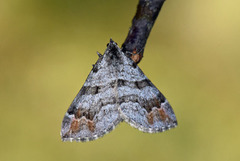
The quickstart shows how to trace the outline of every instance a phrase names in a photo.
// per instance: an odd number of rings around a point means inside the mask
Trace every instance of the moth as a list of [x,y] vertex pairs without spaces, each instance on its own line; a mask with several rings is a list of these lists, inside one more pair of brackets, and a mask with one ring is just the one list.
[[61,134],[62,141],[90,141],[98,138],[113,130],[120,122],[124,121],[143,132],[152,133],[161,132],[177,126],[177,120],[172,108],[167,100],[164,96],[145,75],[142,71],[130,57],[126,56],[114,41],[110,40],[104,55],[98,53],[99,57],[97,61],[94,65],[83,86],[73,101],[66,113],[62,121]]

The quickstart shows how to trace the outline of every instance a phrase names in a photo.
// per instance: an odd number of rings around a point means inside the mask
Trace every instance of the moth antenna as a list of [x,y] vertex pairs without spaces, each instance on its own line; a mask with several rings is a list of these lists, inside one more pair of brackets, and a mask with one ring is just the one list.
[[113,38],[110,38],[110,43],[111,43],[115,42],[111,39]]
[[97,51],[97,55],[100,57],[104,56],[103,55]]

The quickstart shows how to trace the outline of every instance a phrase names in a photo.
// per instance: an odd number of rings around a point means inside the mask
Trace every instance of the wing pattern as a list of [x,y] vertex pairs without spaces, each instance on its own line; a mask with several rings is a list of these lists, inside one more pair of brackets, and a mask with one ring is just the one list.
[[177,126],[177,121],[171,106],[163,95],[152,83],[135,63],[122,52],[115,42],[111,41],[110,42],[103,56],[99,54],[99,58],[89,75],[81,89],[73,101],[65,115],[62,123],[61,136],[63,141],[87,141],[96,139],[113,130],[115,126],[124,120],[134,127],[142,131],[152,133],[157,132],[161,132],[174,127]]

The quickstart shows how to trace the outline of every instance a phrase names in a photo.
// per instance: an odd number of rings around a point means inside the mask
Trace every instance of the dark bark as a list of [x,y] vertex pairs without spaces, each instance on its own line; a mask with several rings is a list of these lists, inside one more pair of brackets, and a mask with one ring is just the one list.
[[137,7],[137,11],[132,21],[132,25],[130,29],[127,37],[125,41],[122,45],[122,51],[127,54],[127,56],[131,57],[136,63],[140,62],[143,56],[144,48],[151,30],[165,0],[139,0],[139,3]]

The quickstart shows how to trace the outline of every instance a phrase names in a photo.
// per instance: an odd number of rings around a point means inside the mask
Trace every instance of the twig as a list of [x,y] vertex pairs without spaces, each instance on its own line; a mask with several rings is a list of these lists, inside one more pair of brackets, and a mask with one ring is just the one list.
[[132,25],[130,29],[127,37],[125,41],[122,45],[122,51],[127,54],[127,56],[131,57],[135,63],[139,63],[141,60],[143,56],[144,48],[148,37],[161,8],[165,0],[139,0],[139,3],[137,7],[137,11],[132,21]]

